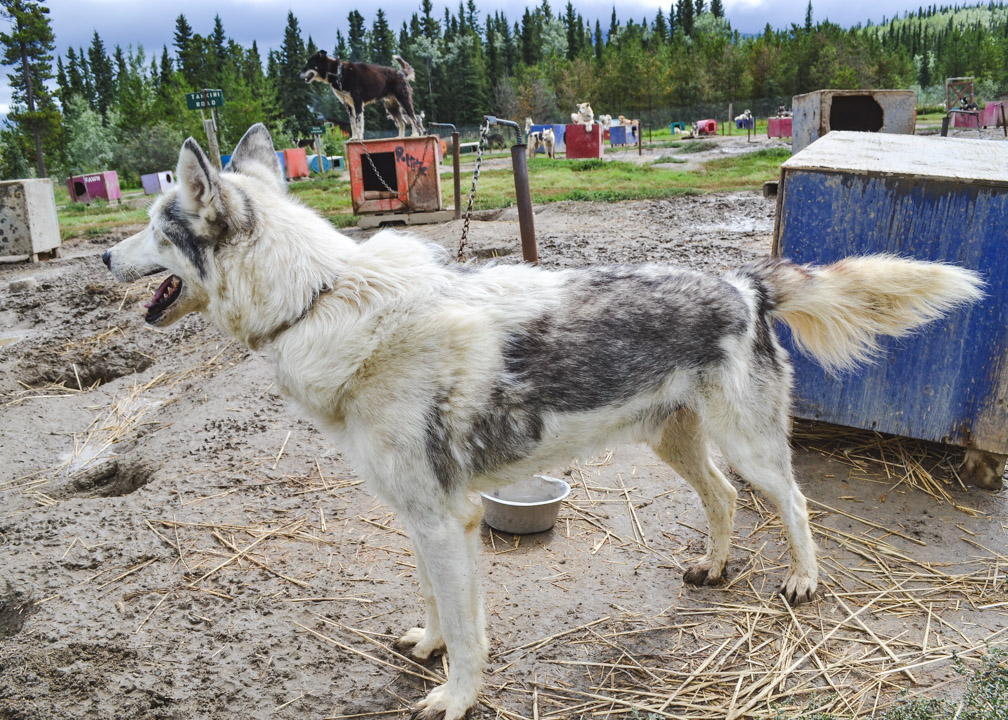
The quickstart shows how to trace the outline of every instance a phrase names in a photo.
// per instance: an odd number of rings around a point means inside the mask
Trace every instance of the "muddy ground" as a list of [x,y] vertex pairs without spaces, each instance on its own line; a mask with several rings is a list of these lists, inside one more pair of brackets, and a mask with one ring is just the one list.
[[[418,667],[389,652],[391,640],[423,619],[411,550],[393,514],[365,492],[337,448],[290,412],[275,388],[267,357],[236,346],[198,316],[160,332],[144,325],[138,305],[159,281],[116,284],[100,261],[100,252],[134,230],[126,227],[108,237],[68,242],[60,260],[0,267],[0,718],[293,718],[404,717],[444,669],[440,659]],[[803,423],[796,439],[796,476],[809,498],[825,578],[817,600],[791,611],[773,594],[785,571],[788,553],[775,513],[741,483],[728,585],[715,589],[683,586],[682,564],[704,550],[705,523],[698,499],[683,481],[640,446],[617,447],[551,473],[565,476],[575,488],[553,531],[519,538],[482,529],[482,568],[492,648],[484,697],[473,717],[793,717],[823,709],[840,717],[871,716],[906,694],[956,699],[964,684],[953,654],[970,670],[988,647],[1005,643],[1008,495],[964,488],[955,480],[955,451]],[[617,261],[672,261],[716,272],[769,252],[775,203],[754,192],[615,204],[561,203],[536,208],[539,253],[547,268]],[[520,259],[516,215],[509,210],[478,215],[470,234],[471,254],[508,263]],[[460,222],[416,230],[455,250]]]

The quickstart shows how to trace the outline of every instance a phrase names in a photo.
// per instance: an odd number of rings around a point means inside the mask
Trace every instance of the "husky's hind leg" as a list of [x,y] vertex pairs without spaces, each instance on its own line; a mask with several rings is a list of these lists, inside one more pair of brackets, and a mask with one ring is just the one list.
[[815,595],[818,582],[818,569],[815,544],[810,531],[805,497],[794,480],[791,460],[786,403],[776,405],[772,402],[756,403],[753,396],[747,400],[726,403],[717,416],[719,428],[711,430],[712,436],[728,462],[747,482],[770,498],[777,507],[789,540],[790,556],[789,572],[780,589],[788,602],[794,604],[809,600]]
[[737,492],[710,459],[706,437],[696,414],[691,410],[679,410],[667,423],[662,432],[661,439],[654,447],[659,457],[679,473],[698,493],[706,515],[708,524],[707,552],[704,556],[688,563],[684,576],[684,581],[693,585],[718,584],[723,578],[723,573],[728,556],[733,515]]

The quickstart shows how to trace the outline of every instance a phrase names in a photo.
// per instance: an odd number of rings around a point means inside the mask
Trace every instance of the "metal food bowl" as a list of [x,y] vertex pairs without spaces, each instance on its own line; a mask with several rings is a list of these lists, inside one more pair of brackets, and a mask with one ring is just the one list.
[[541,475],[537,475],[528,479],[495,489],[489,493],[480,493],[484,508],[484,521],[491,527],[502,532],[517,534],[529,534],[547,531],[555,524],[560,504],[569,494],[571,490],[570,486],[565,480]]

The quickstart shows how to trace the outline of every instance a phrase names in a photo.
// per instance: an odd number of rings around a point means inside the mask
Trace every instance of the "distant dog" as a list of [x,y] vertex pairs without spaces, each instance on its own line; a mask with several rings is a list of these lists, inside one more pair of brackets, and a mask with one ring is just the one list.
[[487,148],[491,150],[498,149],[506,149],[506,141],[503,133],[497,132],[489,132],[486,136]]
[[612,116],[607,114],[599,115],[597,119],[603,130],[607,130],[611,128],[612,124]]
[[553,159],[554,155],[555,133],[551,126],[542,130],[532,131],[533,122],[530,118],[526,118],[525,129],[527,137],[528,157],[533,158],[541,146],[549,158]]
[[154,273],[171,273],[146,304],[146,322],[163,327],[191,312],[203,312],[216,326],[250,348],[269,348],[280,387],[333,438],[371,490],[395,510],[414,545],[416,570],[426,605],[426,626],[406,631],[397,643],[421,661],[444,649],[450,658],[448,678],[419,703],[415,719],[460,720],[477,700],[489,646],[476,569],[481,510],[468,495],[508,484],[620,441],[645,441],[698,492],[710,531],[705,556],[686,562],[684,581],[699,586],[723,581],[737,491],[709,457],[711,441],[741,476],[775,504],[790,545],[789,566],[780,592],[791,602],[807,600],[817,591],[818,566],[804,498],[793,478],[789,440],[791,364],[773,329],[787,323],[798,346],[831,369],[847,368],[874,353],[879,335],[899,335],[981,296],[979,276],[957,267],[880,255],[849,259],[819,267],[778,259],[761,259],[717,276],[662,264],[547,270],[526,265],[456,265],[441,248],[386,230],[358,243],[289,195],[268,130],[256,124],[241,139],[226,171],[218,172],[191,137],[181,148],[174,188],[161,195],[149,211],[150,226],[106,251],[102,258],[117,279],[128,282]]
[[571,114],[571,121],[575,124],[584,124],[587,130],[591,130],[591,128],[594,123],[594,113],[589,103],[585,102],[586,103],[579,103],[577,112]]
[[346,108],[350,118],[351,140],[362,140],[364,136],[364,107],[379,100],[384,103],[388,117],[397,125],[399,137],[404,137],[406,122],[410,123],[414,136],[424,133],[422,118],[415,113],[410,82],[415,78],[414,70],[404,59],[397,55],[392,56],[400,68],[345,61],[331,57],[323,50],[310,57],[300,76],[305,82],[326,82]]
[[734,121],[738,129],[739,128],[754,128],[754,117],[752,114],[750,109],[747,109],[742,113],[734,117]]

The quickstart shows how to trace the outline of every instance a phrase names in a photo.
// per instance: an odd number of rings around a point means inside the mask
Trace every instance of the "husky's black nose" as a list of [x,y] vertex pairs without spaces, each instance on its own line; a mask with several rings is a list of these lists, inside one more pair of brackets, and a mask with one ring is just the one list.
[[110,268],[111,261],[111,257],[110,250],[106,250],[102,255],[102,259],[105,265]]

